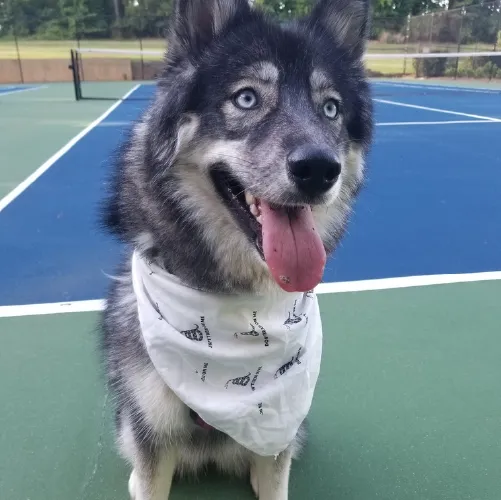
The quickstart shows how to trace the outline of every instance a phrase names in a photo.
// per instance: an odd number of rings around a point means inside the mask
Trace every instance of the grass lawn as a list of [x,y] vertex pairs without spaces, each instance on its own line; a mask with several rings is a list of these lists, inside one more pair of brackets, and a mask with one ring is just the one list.
[[[28,39],[30,40],[19,40],[19,51],[21,59],[64,59],[69,58],[70,50],[78,47],[76,41],[72,40],[49,41]],[[84,40],[79,43],[81,48],[119,49],[124,50],[140,50],[141,46],[138,40],[98,40],[88,41]],[[17,55],[15,43],[11,40],[4,40],[0,39],[0,59],[16,59]],[[150,39],[142,41],[142,49],[162,52],[165,48],[165,42],[161,39]],[[113,57],[126,57],[131,58],[132,56],[128,54],[113,54]],[[90,54],[85,57],[103,57],[103,54]],[[109,54],[104,54],[104,57],[109,57]]]

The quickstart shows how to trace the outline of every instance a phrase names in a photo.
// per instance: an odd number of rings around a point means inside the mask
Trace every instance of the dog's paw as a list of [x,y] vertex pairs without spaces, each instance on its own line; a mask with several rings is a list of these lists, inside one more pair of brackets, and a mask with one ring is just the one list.
[[135,500],[136,496],[136,477],[135,470],[133,470],[130,476],[128,483],[128,489],[131,500]]
[[251,465],[250,472],[250,482],[254,493],[257,499],[258,498],[259,500],[259,491],[258,480],[256,472],[255,467],[254,465]]

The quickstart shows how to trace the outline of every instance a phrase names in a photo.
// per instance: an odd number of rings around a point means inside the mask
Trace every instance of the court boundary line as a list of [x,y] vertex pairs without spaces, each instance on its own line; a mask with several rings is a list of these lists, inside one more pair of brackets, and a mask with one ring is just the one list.
[[405,122],[382,122],[374,124],[377,126],[403,126],[426,125],[461,124],[470,124],[483,123],[494,124],[500,122],[489,120],[482,120],[477,119],[473,120],[455,120],[433,121]]
[[2,97],[8,95],[25,92],[39,90],[48,87],[44,85],[37,85],[39,86],[23,88],[19,88],[12,90],[4,92],[2,92],[0,87],[0,97]]
[[437,84],[427,84],[408,82],[399,82],[401,83],[374,80],[372,84],[378,85],[409,89],[410,88],[422,89],[437,90],[455,92],[464,92],[488,94],[492,94],[496,95],[501,93],[501,88],[496,88],[494,87],[490,89],[486,87],[477,87],[445,85]]
[[475,118],[481,120],[500,123],[501,119],[490,117],[478,115],[455,111],[447,110],[440,108],[434,108],[430,107],[411,104],[399,101],[395,101],[382,99],[374,99],[375,102],[391,105],[410,108],[414,109],[418,109],[452,115],[469,117],[470,118]]
[[16,187],[0,200],[0,213],[21,194],[42,175],[58,160],[63,156],[76,144],[107,117],[126,99],[142,85],[137,84],[112,105],[102,114],[96,119],[88,125],[69,141]]
[[[316,287],[315,292],[319,295],[341,293],[351,293],[409,288],[464,283],[491,281],[501,281],[501,271],[489,271],[491,272],[413,276],[390,278],[331,283],[322,283]],[[103,311],[106,303],[104,299],[69,302],[36,304],[5,306],[0,306],[0,318],[48,315],[67,313],[92,312]]]

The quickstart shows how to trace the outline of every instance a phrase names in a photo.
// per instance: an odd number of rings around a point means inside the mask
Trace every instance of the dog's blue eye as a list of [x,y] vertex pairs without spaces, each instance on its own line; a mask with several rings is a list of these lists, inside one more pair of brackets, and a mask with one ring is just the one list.
[[337,118],[337,117],[339,113],[339,106],[338,102],[334,99],[331,98],[326,101],[323,106],[323,111],[326,117],[332,120]]
[[234,102],[236,106],[242,109],[247,109],[245,110],[251,109],[257,106],[258,102],[257,96],[253,89],[243,89],[237,93],[234,97]]

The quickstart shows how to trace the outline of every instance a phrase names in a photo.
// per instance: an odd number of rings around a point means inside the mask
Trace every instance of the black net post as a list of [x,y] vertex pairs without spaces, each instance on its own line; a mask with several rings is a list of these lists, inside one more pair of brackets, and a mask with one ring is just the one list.
[[70,54],[71,60],[71,64],[69,67],[72,71],[74,87],[75,95],[76,100],[78,101],[82,99],[81,88],[80,76],[78,58],[77,52],[71,48]]

